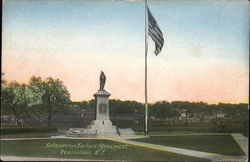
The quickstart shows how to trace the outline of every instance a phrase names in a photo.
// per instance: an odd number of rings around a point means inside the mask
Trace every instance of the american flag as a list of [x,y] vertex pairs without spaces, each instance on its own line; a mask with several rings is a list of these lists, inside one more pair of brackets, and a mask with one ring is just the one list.
[[148,33],[149,35],[155,43],[155,49],[154,54],[155,52],[156,56],[160,53],[164,43],[164,40],[163,35],[155,19],[150,11],[148,7],[147,6],[148,14]]

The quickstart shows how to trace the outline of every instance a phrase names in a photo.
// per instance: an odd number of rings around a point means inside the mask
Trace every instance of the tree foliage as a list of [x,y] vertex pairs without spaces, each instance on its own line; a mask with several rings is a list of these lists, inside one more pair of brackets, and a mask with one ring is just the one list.
[[63,106],[69,103],[70,101],[70,95],[66,87],[63,83],[63,82],[58,79],[54,79],[50,77],[45,79],[46,80],[42,80],[41,77],[36,77],[34,76],[30,79],[29,84],[30,88],[32,91],[36,96],[37,105],[38,104],[42,104],[47,106],[52,104],[58,106]]
[[34,76],[30,79],[29,84],[20,84],[15,81],[10,83],[4,82],[1,83],[1,103],[3,108],[8,112],[14,114],[17,120],[18,125],[22,124],[20,120],[22,115],[27,115],[30,113],[38,112],[41,113],[48,113],[48,125],[50,125],[51,118],[53,113],[58,111],[62,111],[70,102],[70,95],[66,87],[63,82],[58,79],[54,79],[50,77],[46,79],[42,80],[41,77],[36,77]]
[[43,80],[39,77],[37,77],[33,76],[30,80],[29,84],[30,88],[35,95],[36,93],[37,104],[41,106],[42,104],[43,109],[42,109],[44,112],[44,108],[48,115],[48,126],[51,126],[51,120],[52,116],[55,112],[62,111],[70,102],[70,95],[66,87],[63,83],[63,82],[58,79],[54,79],[51,77],[47,78]]
[[8,82],[2,83],[1,96],[1,101],[2,107],[6,108],[6,111],[11,113],[14,114],[17,120],[17,124],[20,125],[21,125],[21,116],[28,114],[30,110],[33,105],[33,95],[28,85],[24,84],[16,83],[18,82],[14,81],[8,84],[6,83]]

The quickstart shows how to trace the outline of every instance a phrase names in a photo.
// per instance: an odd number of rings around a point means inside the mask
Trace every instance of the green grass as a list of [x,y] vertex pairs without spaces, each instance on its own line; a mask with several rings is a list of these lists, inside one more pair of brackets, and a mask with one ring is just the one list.
[[[123,146],[126,144],[123,144],[107,140],[82,139],[42,139],[38,140],[19,140],[1,141],[1,154],[4,155],[20,156],[39,157],[49,157],[70,158],[91,159],[122,160],[126,160],[149,161],[203,161],[209,161],[204,159],[172,153],[150,149],[131,145],[127,145],[125,148],[121,149],[106,149],[103,155],[99,153],[95,154],[95,151],[100,149],[94,148],[76,148],[77,144],[83,146],[89,145],[90,146],[97,146],[101,144],[110,145],[116,145]],[[83,151],[92,152],[91,155],[69,154],[65,155],[61,154],[62,150],[71,151],[78,151],[82,150]],[[51,148],[45,147],[52,144],[51,143],[58,144],[70,144],[69,146],[65,145],[65,148]]]
[[63,132],[45,132],[43,133],[27,133],[13,134],[1,135],[1,138],[36,138],[45,137],[49,137],[59,135],[66,134]]
[[229,122],[217,124],[209,122],[205,122],[189,123],[176,123],[165,121],[152,121],[150,122],[149,123],[149,131],[158,132],[204,132],[202,133],[207,132],[228,133],[239,133],[246,132],[247,128],[243,128],[243,126],[241,122]]
[[148,143],[163,145],[194,150],[206,152],[216,153],[220,154],[229,155],[245,155],[244,153],[232,137],[231,135],[227,135],[223,134],[225,135],[186,135],[180,136],[182,135],[176,136],[151,136],[150,138],[140,139],[136,139],[136,141],[142,141]]
[[[248,121],[237,122],[235,121],[229,122],[231,121],[216,123],[218,124],[211,122],[201,122],[189,123],[183,122],[163,121],[165,120],[157,121],[153,121],[151,120],[147,123],[149,124],[148,126],[149,132],[190,132],[203,133],[207,132],[212,133],[241,133],[247,136],[248,136],[248,124],[247,126]],[[144,121],[139,121],[139,123],[135,123],[134,121],[113,121],[113,124],[119,127],[120,128],[131,128],[137,132],[143,132],[144,130]]]

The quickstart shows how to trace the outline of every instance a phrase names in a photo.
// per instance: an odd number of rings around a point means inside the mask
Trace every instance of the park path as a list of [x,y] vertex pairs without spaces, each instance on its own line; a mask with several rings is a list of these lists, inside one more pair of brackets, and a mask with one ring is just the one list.
[[123,139],[118,139],[108,139],[117,142],[119,142],[133,145],[148,148],[163,151],[180,154],[190,156],[206,159],[213,161],[228,161],[235,162],[235,161],[239,162],[243,162],[247,161],[247,156],[230,156],[213,153],[197,151],[193,150],[177,148],[176,147],[159,145],[146,143],[144,142],[135,141]]
[[249,142],[247,137],[246,137],[241,134],[238,134],[235,133],[231,134],[232,136],[238,144],[244,153],[248,156],[248,142]]

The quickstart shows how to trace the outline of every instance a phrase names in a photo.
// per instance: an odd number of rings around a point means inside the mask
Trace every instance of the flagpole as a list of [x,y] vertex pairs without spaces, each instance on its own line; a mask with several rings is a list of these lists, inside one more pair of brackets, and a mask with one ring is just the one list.
[[148,103],[147,88],[147,58],[148,44],[148,40],[147,42],[148,36],[148,20],[147,16],[148,18],[147,4],[147,0],[145,0],[145,126],[144,124],[145,128],[145,134],[149,133],[148,132]]

